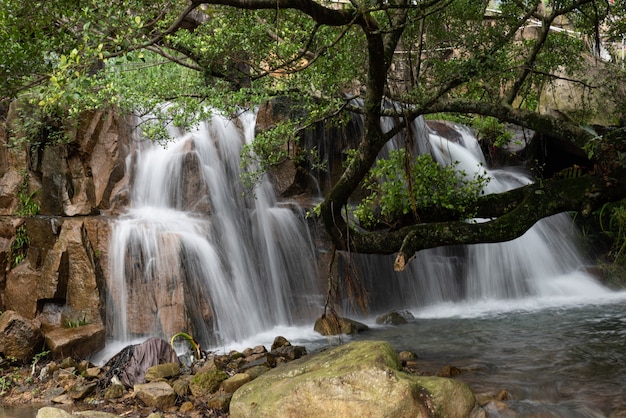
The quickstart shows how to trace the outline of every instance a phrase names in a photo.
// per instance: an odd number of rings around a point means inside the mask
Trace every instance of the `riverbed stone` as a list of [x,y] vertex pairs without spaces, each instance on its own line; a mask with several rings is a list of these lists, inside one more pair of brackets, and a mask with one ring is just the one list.
[[475,404],[474,394],[465,383],[443,378],[411,375],[402,372],[397,354],[386,341],[361,341],[343,345],[321,353],[278,366],[245,385],[235,392],[230,404],[230,413],[233,418],[286,416],[311,417],[425,417],[437,416],[452,418],[469,416]]
[[143,401],[146,406],[153,407],[160,409],[165,409],[175,405],[176,398],[176,394],[170,385],[162,380],[157,382],[153,382],[142,384],[138,384],[134,385],[134,392],[136,397]]

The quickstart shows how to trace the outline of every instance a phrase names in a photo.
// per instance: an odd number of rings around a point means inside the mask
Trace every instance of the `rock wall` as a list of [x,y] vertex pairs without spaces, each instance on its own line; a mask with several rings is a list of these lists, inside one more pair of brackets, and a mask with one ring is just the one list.
[[35,320],[39,322],[49,348],[58,346],[57,355],[84,352],[80,347],[73,347],[71,342],[62,343],[54,340],[65,328],[80,327],[90,332],[81,336],[79,344],[94,350],[104,346],[104,291],[108,265],[108,255],[110,228],[109,218],[103,215],[117,210],[123,205],[128,183],[125,161],[130,151],[131,128],[129,122],[114,113],[100,111],[86,114],[77,126],[65,132],[70,142],[45,146],[33,146],[32,142],[24,141],[18,146],[8,146],[12,140],[23,135],[18,128],[18,103],[12,103],[4,124],[0,126],[0,222],[0,311],[12,311],[27,320]]

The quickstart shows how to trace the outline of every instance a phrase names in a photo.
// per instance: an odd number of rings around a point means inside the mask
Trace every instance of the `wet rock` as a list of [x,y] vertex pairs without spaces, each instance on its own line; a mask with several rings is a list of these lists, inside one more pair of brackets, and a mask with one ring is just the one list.
[[103,349],[105,345],[105,334],[104,327],[99,324],[92,324],[71,328],[58,328],[46,333],[45,338],[46,344],[55,356],[71,355],[75,357],[86,357],[94,353]]
[[291,344],[286,338],[281,336],[277,336],[274,340],[272,345],[271,347],[271,351],[273,351],[281,347],[288,346],[292,345]]
[[457,367],[449,365],[442,367],[437,373],[437,376],[442,377],[447,377],[456,376],[460,374],[461,374],[461,370]]
[[272,354],[280,357],[288,361],[292,361],[308,354],[304,346],[299,346],[285,345],[272,350]]
[[160,409],[165,409],[175,405],[176,398],[176,394],[170,385],[162,380],[158,382],[153,382],[142,384],[136,384],[134,387],[135,396],[141,400],[146,406],[154,407]]
[[219,389],[221,383],[228,378],[227,374],[221,371],[213,370],[215,371],[199,372],[191,379],[189,386],[191,392],[194,396],[199,397],[207,396],[215,392]]
[[333,417],[365,416],[388,417],[421,417],[440,416],[448,418],[464,418],[469,416],[475,405],[474,395],[466,384],[450,379],[409,375],[401,371],[397,355],[389,343],[377,341],[362,341],[343,345],[327,351],[282,365],[258,377],[235,392],[230,404],[231,416],[243,417],[262,416]]
[[314,327],[315,331],[323,335],[354,334],[370,329],[364,324],[347,318],[326,316],[318,318],[315,322]]
[[21,360],[30,359],[43,348],[43,336],[40,327],[39,321],[26,319],[14,311],[6,311],[0,315],[0,353],[3,353],[5,357],[14,357]]
[[383,325],[398,325],[407,323],[415,320],[415,318],[411,312],[406,310],[394,310],[381,315],[376,318],[376,323]]
[[166,363],[157,365],[151,367],[146,370],[145,378],[146,382],[149,382],[161,379],[166,379],[180,375],[180,367],[178,363]]
[[398,353],[399,358],[401,361],[405,361],[414,360],[418,358],[417,354],[411,351],[400,351],[402,352]]

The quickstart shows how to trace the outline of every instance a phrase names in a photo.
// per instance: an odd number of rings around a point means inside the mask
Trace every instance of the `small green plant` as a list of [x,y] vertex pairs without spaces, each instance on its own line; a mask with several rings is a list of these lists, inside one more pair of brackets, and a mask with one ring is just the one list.
[[505,146],[511,142],[512,135],[508,130],[507,132],[505,125],[501,123],[498,119],[489,116],[485,117],[477,117],[472,120],[472,125],[477,131],[477,137],[481,140],[486,141],[494,146],[498,148]]
[[37,191],[29,192],[29,174],[26,169],[22,169],[20,172],[22,179],[19,187],[17,192],[18,202],[18,206],[16,210],[16,216],[34,216],[38,214],[40,209],[39,205],[33,198]]
[[373,228],[379,225],[391,225],[395,219],[411,213],[416,214],[421,209],[437,210],[442,209],[453,212],[461,219],[474,217],[471,207],[481,194],[489,179],[486,175],[476,174],[471,177],[456,168],[457,164],[443,166],[434,161],[431,156],[427,154],[411,159],[409,154],[402,148],[391,152],[388,159],[378,160],[364,182],[364,187],[369,193],[357,207],[354,214],[361,225],[367,228]]
[[[611,252],[614,262],[620,264],[626,264],[626,200],[622,200],[618,205],[606,205],[601,209],[599,218],[602,231],[613,241]],[[602,221],[608,217],[608,224]],[[608,210],[608,214],[605,212]]]
[[[12,370],[1,376],[0,377],[0,396],[3,396],[7,394],[12,385],[16,383],[19,377],[18,370],[20,370],[16,367],[13,367]],[[15,357],[7,356],[0,361],[0,365],[4,365],[6,362],[10,365],[15,365],[18,361]]]
[[86,316],[86,313],[83,313],[82,317],[81,317],[77,319],[67,319],[65,323],[67,328],[76,328],[82,326],[87,325],[89,322]]
[[28,247],[30,243],[30,239],[27,234],[26,227],[23,223],[22,225],[18,226],[16,230],[16,234],[11,244],[9,254],[9,262],[12,268],[21,263],[26,257]]

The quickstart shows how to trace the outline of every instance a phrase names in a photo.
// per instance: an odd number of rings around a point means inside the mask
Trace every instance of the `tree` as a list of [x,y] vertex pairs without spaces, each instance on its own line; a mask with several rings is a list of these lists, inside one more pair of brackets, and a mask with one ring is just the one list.
[[[148,112],[167,99],[174,103],[163,115],[180,124],[191,123],[189,109],[197,113],[208,105],[229,111],[257,105],[277,96],[289,96],[302,111],[258,138],[254,149],[267,166],[284,158],[284,140],[294,140],[301,130],[322,119],[340,122],[347,111],[363,115],[364,134],[341,175],[317,210],[336,247],[364,253],[397,254],[395,268],[401,270],[417,250],[443,245],[503,241],[518,237],[541,218],[566,210],[585,214],[624,197],[624,132],[621,128],[601,136],[582,126],[595,111],[608,111],[581,101],[581,110],[566,120],[537,111],[540,92],[556,80],[569,80],[587,93],[601,89],[619,115],[618,91],[623,88],[623,72],[617,63],[598,61],[592,54],[607,37],[622,38],[624,9],[602,0],[502,0],[498,10],[490,10],[488,1],[456,0],[352,0],[345,2],[302,0],[196,0],[179,3],[131,0],[23,4],[16,0],[3,0],[0,39],[4,52],[0,66],[6,75],[2,83],[2,100],[28,96],[44,114],[61,114],[69,118],[90,107],[114,106]],[[584,177],[547,179],[506,193],[477,198],[468,211],[493,220],[485,223],[469,223],[431,209],[428,224],[416,217],[405,219],[395,229],[366,230],[348,220],[343,208],[371,170],[383,146],[418,116],[450,113],[487,116],[523,126],[586,151],[595,164]],[[604,77],[589,78],[588,62],[602,66]],[[385,130],[380,116],[395,117],[404,122]]]

